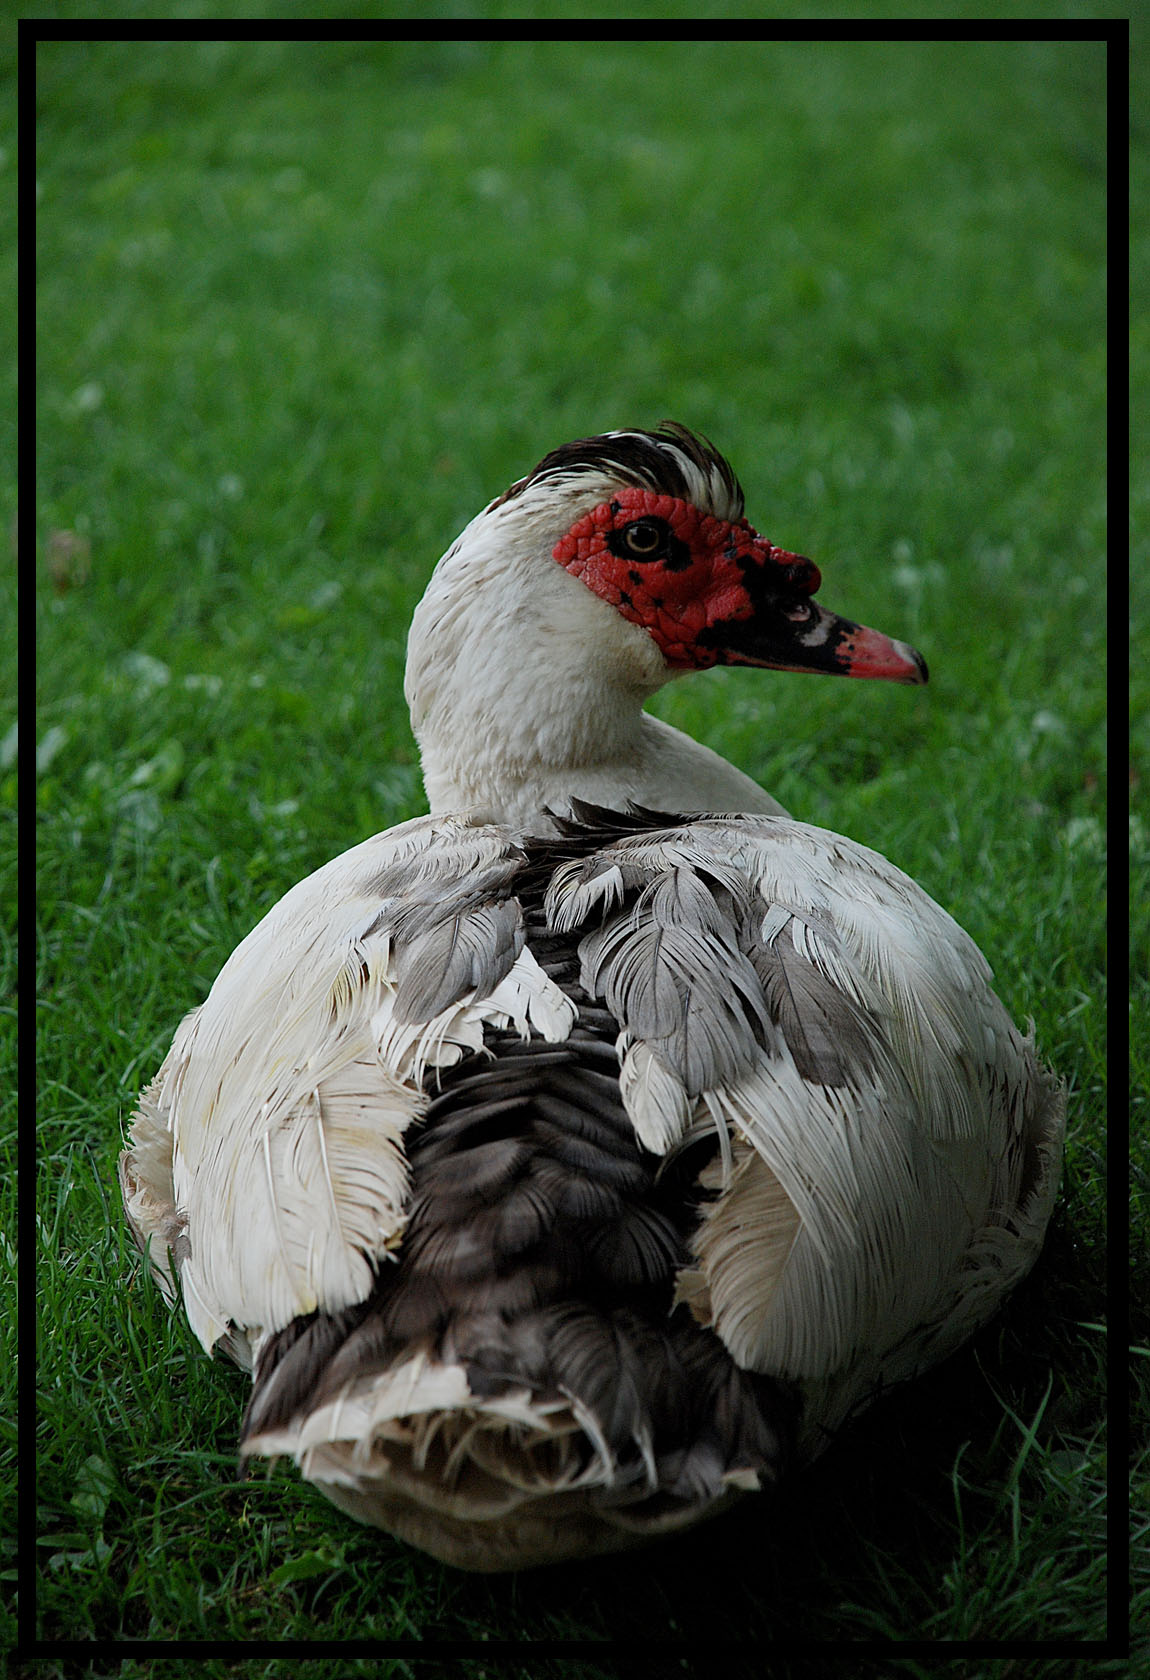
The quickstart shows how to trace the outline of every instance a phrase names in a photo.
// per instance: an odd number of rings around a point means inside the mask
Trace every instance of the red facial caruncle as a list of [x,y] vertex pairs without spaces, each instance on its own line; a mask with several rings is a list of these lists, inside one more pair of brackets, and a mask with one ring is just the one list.
[[577,522],[552,550],[554,559],[632,622],[648,630],[673,670],[703,669],[728,659],[720,640],[712,641],[718,626],[753,619],[762,609],[764,596],[779,595],[801,611],[802,598],[812,595],[821,583],[818,569],[809,559],[772,546],[744,519],[726,521],[704,513],[690,502],[637,487],[622,488]]

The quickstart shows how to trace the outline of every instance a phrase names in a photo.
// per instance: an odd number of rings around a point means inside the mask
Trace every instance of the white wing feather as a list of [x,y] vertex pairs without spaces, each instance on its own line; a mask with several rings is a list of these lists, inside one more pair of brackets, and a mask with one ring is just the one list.
[[[705,1206],[694,1241],[696,1264],[680,1275],[677,1297],[715,1329],[740,1365],[822,1389],[813,1414],[828,1428],[865,1392],[912,1373],[969,1334],[1033,1260],[1057,1185],[1064,1101],[990,989],[990,968],[967,934],[911,880],[866,847],[786,818],[698,818],[690,828],[627,839],[600,852],[592,879],[577,865],[556,871],[549,902],[553,921],[574,929],[596,908],[584,946],[584,982],[612,998],[621,1016],[622,1096],[644,1146],[665,1155],[711,1123],[734,1152],[710,1170],[720,1194]],[[732,948],[729,984],[721,985],[719,958],[696,970],[677,1007],[698,1019],[712,1017],[726,1077],[703,1090],[692,1078],[698,1059],[676,1054],[677,1037],[663,1019],[674,988],[660,922],[641,926],[640,911],[652,880],[694,869],[726,894]],[[764,1034],[747,1014],[739,1047],[737,997],[744,951],[766,965],[772,955],[809,966],[808,1022],[776,1020]],[[1024,1130],[1041,1166],[1024,1213]],[[698,953],[719,934],[709,909],[700,918]],[[827,1084],[799,1065],[798,1056],[838,1070]],[[633,909],[617,909],[623,883],[644,889]],[[656,1023],[658,1049],[636,1027],[644,1015]],[[827,1015],[810,1019],[810,996],[821,995]]]
[[387,915],[413,890],[450,899],[510,854],[505,832],[451,819],[415,820],[357,846],[294,887],[246,938],[225,965],[203,1006],[186,1018],[135,1119],[123,1171],[129,1214],[152,1254],[162,1286],[173,1289],[164,1251],[174,1243],[189,1320],[206,1348],[226,1337],[242,1346],[318,1307],[333,1311],[363,1298],[374,1268],[402,1237],[407,1184],[402,1134],[424,1107],[422,1074],[481,1047],[484,1021],[561,1039],[570,1028],[576,1010],[525,950],[492,988],[473,988],[429,1020],[405,1021],[396,1017],[397,961]]

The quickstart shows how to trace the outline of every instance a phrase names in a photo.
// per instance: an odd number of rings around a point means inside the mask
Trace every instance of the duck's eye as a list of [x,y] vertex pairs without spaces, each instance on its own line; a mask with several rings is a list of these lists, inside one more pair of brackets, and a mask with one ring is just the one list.
[[667,534],[667,528],[664,522],[650,518],[643,518],[627,525],[622,532],[623,542],[628,553],[636,559],[652,559],[664,548]]

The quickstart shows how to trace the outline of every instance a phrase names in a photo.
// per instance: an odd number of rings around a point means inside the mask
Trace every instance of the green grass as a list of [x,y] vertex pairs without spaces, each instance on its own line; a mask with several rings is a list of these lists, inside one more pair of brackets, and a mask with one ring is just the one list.
[[[39,1633],[47,1639],[477,1639],[1080,1641],[1105,1634],[1104,1236],[1103,129],[1101,48],[1086,44],[84,44],[40,48],[39,593]],[[1027,1016],[1072,1090],[1065,1191],[1041,1268],[971,1350],[870,1413],[808,1475],[714,1526],[648,1553],[518,1578],[466,1578],[344,1519],[286,1469],[239,1481],[234,1451],[246,1380],[206,1358],[142,1276],[123,1234],[113,1168],[135,1095],[239,938],[290,885],[333,854],[423,808],[401,690],[405,625],[436,557],[482,503],[567,437],[671,415],[704,429],[733,458],[760,529],[823,565],[827,604],[920,645],[933,669],[926,691],[722,671],[668,689],[655,709],[740,762],[800,816],[875,845],[923,883],[983,945],[1014,1015]],[[1030,1657],[1026,1675],[1069,1673],[1064,1659]],[[123,1677],[168,1670],[129,1659]],[[590,1656],[562,1674],[606,1673]]]
[[[573,15],[567,0],[161,0],[121,0],[116,9],[116,20],[164,18],[169,21],[240,19],[272,19],[281,20],[335,18],[342,20],[569,20]],[[578,19],[721,21],[765,18],[761,0],[611,0],[588,0],[579,8]],[[1001,0],[887,0],[882,16],[893,19],[1002,19]],[[770,19],[830,20],[874,19],[873,0],[772,0]],[[1101,0],[1022,0],[1011,8],[1011,18],[1084,20],[1115,17]],[[102,0],[23,0],[19,14],[23,19],[98,19],[108,14]]]

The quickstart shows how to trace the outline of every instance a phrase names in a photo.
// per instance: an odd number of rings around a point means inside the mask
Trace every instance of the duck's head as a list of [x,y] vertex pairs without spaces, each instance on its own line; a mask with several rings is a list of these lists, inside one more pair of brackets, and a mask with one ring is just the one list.
[[906,644],[830,612],[813,599],[821,578],[813,561],[768,542],[745,518],[743,492],[729,464],[705,439],[669,421],[652,431],[620,430],[578,440],[552,452],[476,517],[443,557],[412,622],[406,690],[426,767],[451,761],[442,788],[463,787],[459,759],[473,748],[487,762],[528,775],[540,764],[555,772],[626,759],[645,699],[676,675],[720,665],[740,665],[917,683],[927,681],[925,661]]
[[[832,613],[812,599],[822,579],[813,561],[778,547],[759,534],[745,517],[743,491],[728,462],[707,440],[672,421],[651,431],[623,430],[578,440],[552,452],[488,510],[551,501],[568,511],[573,488],[585,510],[564,528],[551,550],[551,558],[629,621],[647,631],[673,672],[736,664],[914,683],[927,681],[926,663],[913,647]],[[604,497],[590,505],[599,485]]]

